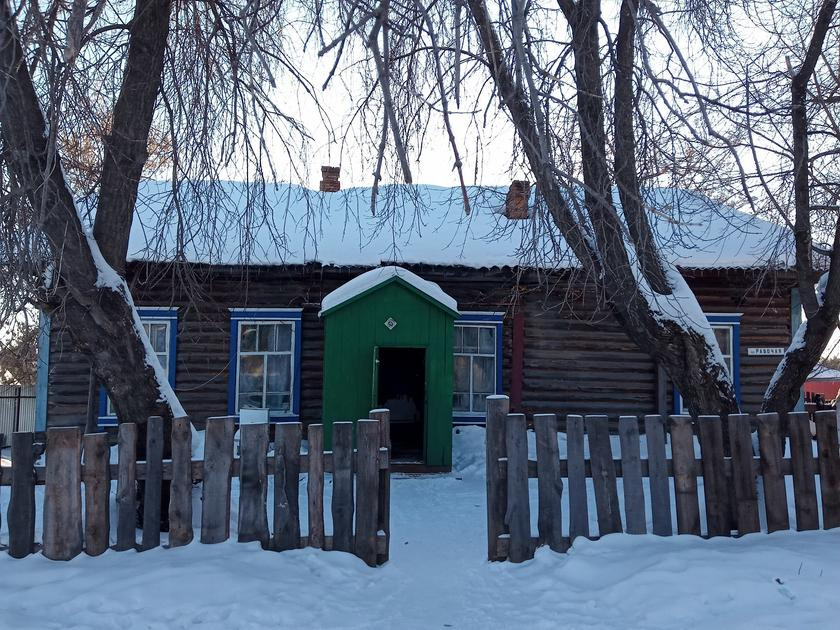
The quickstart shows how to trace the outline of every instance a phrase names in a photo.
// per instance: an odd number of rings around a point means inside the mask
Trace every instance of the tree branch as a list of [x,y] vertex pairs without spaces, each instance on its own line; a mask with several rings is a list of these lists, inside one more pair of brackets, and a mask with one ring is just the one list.
[[126,66],[120,91],[114,109],[110,132],[104,139],[104,157],[97,209],[93,232],[108,263],[119,272],[124,272],[130,231],[135,209],[139,183],[148,156],[147,149],[156,100],[161,86],[164,57],[169,30],[171,5],[169,0],[136,0],[135,12],[131,25]]

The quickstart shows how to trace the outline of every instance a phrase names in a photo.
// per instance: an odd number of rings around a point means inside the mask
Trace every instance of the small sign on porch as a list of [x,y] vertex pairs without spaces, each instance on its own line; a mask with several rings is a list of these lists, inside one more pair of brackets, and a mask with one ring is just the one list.
[[784,355],[785,351],[785,347],[748,347],[748,356],[780,356]]
[[390,317],[384,322],[384,324],[389,330],[393,330],[397,325],[397,321]]

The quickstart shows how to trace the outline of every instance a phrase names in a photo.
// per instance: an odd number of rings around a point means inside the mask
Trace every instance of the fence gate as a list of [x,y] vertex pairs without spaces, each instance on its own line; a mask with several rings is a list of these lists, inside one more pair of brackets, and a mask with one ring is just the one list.
[[[651,533],[667,537],[675,533],[671,509],[672,483],[677,533],[712,536],[737,536],[761,531],[757,478],[763,478],[763,507],[767,532],[791,529],[785,477],[792,477],[794,520],[797,531],[840,527],[840,460],[836,411],[821,411],[814,414],[818,455],[813,456],[809,413],[792,412],[780,419],[779,414],[729,415],[725,424],[720,416],[669,416],[644,416],[647,458],[640,457],[640,427],[636,416],[621,416],[618,425],[620,457],[613,456],[607,417],[602,415],[566,415],[567,456],[559,458],[557,420],[555,414],[539,414],[532,417],[536,440],[536,459],[528,459],[526,416],[510,413],[507,396],[488,397],[486,442],[488,559],[518,562],[531,558],[536,547],[544,545],[563,553],[578,535],[594,539],[609,533],[648,534],[645,484],[651,510]],[[538,533],[532,537],[530,526],[529,478],[538,479]],[[599,536],[592,536],[589,530],[589,499],[587,479],[591,479]],[[562,532],[561,501],[563,490],[568,491],[569,531]],[[790,458],[783,457],[781,423],[789,424]],[[698,477],[702,479],[706,526],[702,529]],[[760,455],[753,455],[752,426],[757,428]],[[724,455],[724,428],[728,436],[731,454]],[[622,479],[623,516],[618,493],[617,478]],[[700,443],[701,459],[695,458],[695,435]],[[589,458],[585,458],[584,438],[589,446]],[[815,474],[819,475],[820,494],[818,498]],[[670,449],[666,448],[666,430],[670,436]],[[822,524],[819,519],[818,499],[822,508]]]
[[[111,480],[116,479],[116,550],[146,550],[161,545],[161,497],[163,480],[171,480],[168,508],[169,548],[189,544],[193,538],[192,491],[194,482],[202,482],[200,543],[220,543],[231,537],[231,479],[239,479],[238,542],[259,541],[265,549],[280,551],[307,546],[354,553],[372,567],[389,560],[390,520],[390,436],[388,411],[377,410],[358,422],[334,422],[333,451],[323,451],[323,424],[308,426],[309,452],[301,453],[302,431],[301,423],[276,423],[275,454],[268,456],[269,424],[240,425],[240,457],[234,457],[235,416],[207,419],[204,460],[191,460],[191,430],[188,418],[176,418],[171,425],[172,458],[163,459],[164,423],[160,417],[149,418],[146,430],[146,461],[136,461],[138,432],[135,423],[120,424],[118,436],[119,464],[109,464],[108,436],[104,433],[82,435],[80,428],[50,428],[46,434],[46,466],[35,466],[33,435],[30,431],[13,433],[12,468],[0,469],[0,486],[11,486],[8,518],[10,555],[19,558],[35,552],[35,485],[44,485],[42,554],[53,560],[69,560],[83,551],[95,557],[109,548]],[[333,473],[331,501],[332,533],[326,531],[324,513],[324,473]],[[142,540],[136,541],[137,482],[141,480],[144,500]],[[305,506],[299,504],[299,481],[302,474],[308,478]],[[300,512],[308,510],[308,532],[300,532]],[[268,497],[268,475],[274,476],[274,497]],[[273,509],[274,531],[269,530],[267,509]],[[84,464],[80,456],[84,445]]]

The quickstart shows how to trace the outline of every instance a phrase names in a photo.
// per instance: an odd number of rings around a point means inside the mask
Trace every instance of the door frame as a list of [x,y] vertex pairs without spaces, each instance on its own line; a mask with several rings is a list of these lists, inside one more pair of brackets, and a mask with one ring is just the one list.
[[429,434],[428,390],[429,386],[428,379],[430,367],[430,355],[428,345],[412,344],[378,344],[373,347],[372,381],[371,396],[371,408],[379,408],[378,397],[378,383],[380,362],[379,351],[382,348],[395,349],[418,349],[423,350],[424,354],[423,405],[423,432],[422,457],[424,464],[427,460],[427,453],[429,438]]

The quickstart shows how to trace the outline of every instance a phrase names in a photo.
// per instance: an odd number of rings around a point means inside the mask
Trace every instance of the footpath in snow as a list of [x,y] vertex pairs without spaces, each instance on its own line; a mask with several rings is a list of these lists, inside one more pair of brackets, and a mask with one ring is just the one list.
[[[534,560],[519,565],[486,562],[483,429],[465,428],[454,434],[455,464],[451,474],[415,476],[393,475],[391,561],[382,568],[370,568],[352,555],[307,549],[280,553],[265,552],[256,544],[199,545],[170,550],[161,548],[142,553],[109,551],[97,558],[81,556],[67,563],[52,562],[38,555],[17,561],[0,552],[0,628],[18,629],[251,628],[753,628],[830,627],[837,623],[837,599],[840,586],[840,529],[829,532],[754,534],[741,539],[612,535],[595,542],[579,539],[567,555],[539,549]],[[2,488],[0,507],[5,517],[9,488]],[[6,541],[5,518],[0,540]]]

